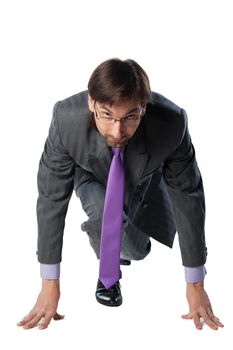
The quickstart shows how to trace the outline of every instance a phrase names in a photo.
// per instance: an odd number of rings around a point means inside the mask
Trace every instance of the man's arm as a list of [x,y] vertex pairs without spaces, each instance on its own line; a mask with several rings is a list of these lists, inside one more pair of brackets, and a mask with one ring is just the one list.
[[[183,136],[176,148],[169,156],[164,164],[164,171],[163,176],[169,192],[173,207],[183,265],[188,268],[196,268],[204,265],[206,261],[207,251],[205,240],[205,233],[204,229],[205,219],[205,201],[202,177],[196,161],[195,150],[189,133],[187,115],[182,108],[180,117],[183,118],[183,123],[184,129]],[[193,319],[197,329],[202,329],[200,318],[202,317],[211,329],[216,329],[223,326],[221,322],[215,317],[207,294],[204,289],[204,281],[197,282],[187,281],[186,295],[189,306],[189,314],[181,316],[186,319]]]
[[60,296],[60,268],[63,234],[65,223],[65,218],[69,202],[73,189],[73,182],[75,165],[73,160],[69,155],[62,142],[59,130],[58,117],[60,105],[59,102],[54,105],[52,121],[50,125],[49,132],[39,164],[38,176],[37,176],[39,196],[37,202],[38,238],[38,259],[40,263],[42,282],[42,287],[36,302],[32,310],[17,325],[26,328],[32,328],[38,325],[40,329],[47,328],[52,318],[56,321],[65,317],[57,313],[57,308]]
[[206,261],[207,250],[205,242],[205,233],[204,229],[205,219],[205,199],[201,173],[198,167],[195,155],[195,150],[189,133],[188,126],[187,116],[184,110],[182,108],[180,117],[183,119],[183,136],[176,148],[168,157],[164,164],[164,168],[163,175],[172,203],[179,241],[183,265],[188,267],[192,267],[204,265]]
[[65,223],[65,218],[67,211],[70,198],[72,194],[74,177],[75,166],[74,162],[63,145],[60,133],[58,121],[59,108],[61,108],[59,101],[54,107],[52,119],[49,130],[49,134],[46,140],[44,148],[39,164],[39,168],[37,178],[38,190],[39,194],[37,202],[38,239],[38,261],[44,264],[56,264],[61,262],[61,257],[63,238],[63,234]]

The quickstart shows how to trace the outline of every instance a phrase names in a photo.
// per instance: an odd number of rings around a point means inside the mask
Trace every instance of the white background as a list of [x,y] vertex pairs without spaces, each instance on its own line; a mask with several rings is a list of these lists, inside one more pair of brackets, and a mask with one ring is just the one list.
[[[1,95],[1,135],[0,139],[1,159],[1,249],[0,349],[50,349],[101,349],[109,347],[113,350],[122,348],[139,349],[205,349],[232,349],[232,255],[232,84],[233,78],[232,61],[232,18],[231,1],[166,1],[122,1],[23,0],[19,1],[1,1],[0,15],[1,57],[0,73]],[[98,64],[111,57],[135,59],[146,71],[150,78],[152,90],[163,94],[187,111],[191,137],[196,150],[196,157],[203,177],[206,200],[206,237],[209,254],[206,266],[208,272],[205,285],[215,313],[225,325],[224,329],[214,331],[205,326],[202,331],[196,330],[192,321],[181,319],[181,314],[189,312],[186,300],[184,276],[177,238],[172,250],[153,240],[151,254],[144,260],[122,268],[123,276],[121,283],[124,302],[120,308],[108,308],[97,303],[94,296],[97,280],[98,264],[85,233],[81,231],[80,224],[87,218],[75,193],[71,199],[66,221],[61,272],[61,296],[58,312],[65,315],[65,320],[57,322],[52,321],[48,329],[41,331],[36,328],[27,331],[17,327],[16,323],[32,309],[40,289],[39,264],[35,253],[37,233],[36,209],[37,191],[36,177],[38,165],[52,116],[52,109],[55,102],[85,89],[90,75]]]

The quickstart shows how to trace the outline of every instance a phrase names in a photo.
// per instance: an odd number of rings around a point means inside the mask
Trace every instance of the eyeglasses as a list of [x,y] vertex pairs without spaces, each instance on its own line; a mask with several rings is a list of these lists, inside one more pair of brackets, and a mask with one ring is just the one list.
[[142,109],[142,105],[139,112],[140,113],[133,113],[119,119],[112,117],[110,113],[106,111],[107,112],[100,112],[99,110],[97,115],[96,100],[94,106],[95,113],[95,117],[99,120],[104,124],[112,125],[115,124],[116,121],[118,121],[124,124],[125,125],[134,126],[140,121],[142,117],[141,113]]

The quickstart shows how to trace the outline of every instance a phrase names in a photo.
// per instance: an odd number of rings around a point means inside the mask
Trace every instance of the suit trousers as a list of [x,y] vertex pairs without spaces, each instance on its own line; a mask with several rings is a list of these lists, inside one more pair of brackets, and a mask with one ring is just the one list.
[[[81,224],[81,229],[87,233],[89,238],[90,243],[96,255],[97,259],[99,259],[100,246],[101,230],[102,218],[104,203],[106,189],[104,185],[98,181],[98,179],[91,173],[86,171],[78,182],[78,186],[74,184],[74,189],[77,196],[80,199],[82,207],[89,219]],[[121,250],[120,257],[124,259],[133,260],[142,260],[148,255],[151,250],[151,242],[149,236],[132,225],[130,218],[126,214],[123,210],[123,220],[122,231]]]

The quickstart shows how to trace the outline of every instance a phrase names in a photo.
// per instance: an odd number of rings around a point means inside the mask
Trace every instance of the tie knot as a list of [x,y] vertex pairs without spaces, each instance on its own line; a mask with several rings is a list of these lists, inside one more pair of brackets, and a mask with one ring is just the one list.
[[122,150],[122,148],[120,147],[113,147],[112,150],[114,154],[114,155],[118,156]]

